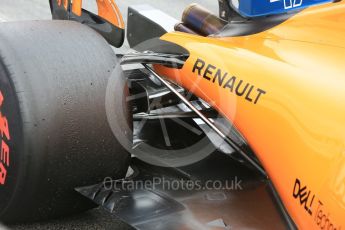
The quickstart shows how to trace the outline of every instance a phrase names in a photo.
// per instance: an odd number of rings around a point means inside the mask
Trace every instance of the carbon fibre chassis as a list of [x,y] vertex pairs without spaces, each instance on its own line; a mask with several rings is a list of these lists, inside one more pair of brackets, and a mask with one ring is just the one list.
[[[286,225],[272,199],[272,195],[266,180],[256,173],[228,156],[219,152],[215,152],[206,159],[191,166],[180,168],[172,168],[154,167],[134,158],[131,165],[134,171],[131,177],[120,181],[114,181],[76,189],[80,193],[108,211],[114,213],[125,222],[137,229],[147,230],[162,229],[232,229],[245,228],[266,229],[270,226],[276,229],[286,229]],[[210,189],[210,181],[220,183],[228,189]],[[195,189],[186,189],[188,185],[195,186]]]
[[[189,166],[178,168],[159,167],[150,165],[136,158],[133,159],[131,167],[135,171],[128,178],[118,181],[111,181],[107,180],[103,183],[75,189],[80,193],[108,211],[114,213],[125,222],[138,229],[214,229],[251,228],[264,229],[268,226],[273,226],[277,229],[284,229],[290,224],[284,215],[267,178],[251,167],[236,159],[236,153],[225,154],[224,152],[216,151],[207,158],[195,164]],[[151,59],[146,53],[137,53],[122,57],[122,64],[143,63],[163,63],[169,66],[176,66],[180,62],[175,59],[180,56],[164,54],[150,53]],[[186,134],[175,129],[172,139],[188,140],[192,138]],[[210,183],[220,183],[223,188],[215,188]],[[244,146],[237,139],[236,143],[242,150]],[[146,126],[141,132],[153,129]],[[169,116],[164,120],[169,127]],[[191,113],[189,118],[195,118],[196,114]],[[176,188],[166,188],[175,184]],[[155,139],[147,136],[143,139]],[[251,155],[246,149],[246,154]],[[148,131],[146,135],[152,135]],[[193,188],[188,187],[189,183]],[[219,146],[219,142],[214,145]],[[163,227],[160,223],[164,223]]]

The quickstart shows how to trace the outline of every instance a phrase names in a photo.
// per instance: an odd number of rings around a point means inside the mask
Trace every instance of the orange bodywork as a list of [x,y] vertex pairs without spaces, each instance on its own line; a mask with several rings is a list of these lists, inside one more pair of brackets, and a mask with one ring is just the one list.
[[[114,1],[115,0],[96,0],[98,8],[98,15],[119,28],[124,29],[124,21],[121,13],[118,7]],[[82,12],[82,0],[73,0],[72,7],[72,12],[76,15],[81,16]]]
[[122,29],[124,29],[124,23],[121,12],[120,11],[118,7],[113,0],[97,0],[98,11],[98,15],[103,18],[110,22],[114,25]]
[[176,32],[165,34],[161,39],[178,44],[190,52],[190,56],[181,70],[173,69],[161,66],[154,67],[162,75],[176,82],[211,104],[237,127],[256,154],[274,185],[290,215],[300,229],[345,229],[345,1],[309,8],[295,15],[281,24],[263,32],[248,36],[221,38],[204,37]]
[[[68,8],[68,0],[63,0],[63,4],[66,11]],[[60,5],[60,0],[58,0],[58,4]]]

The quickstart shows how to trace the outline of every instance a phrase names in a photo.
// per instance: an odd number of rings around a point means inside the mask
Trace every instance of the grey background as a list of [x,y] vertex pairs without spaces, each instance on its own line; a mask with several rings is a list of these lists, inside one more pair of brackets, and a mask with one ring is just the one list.
[[[7,20],[26,20],[47,19],[51,19],[50,15],[49,6],[48,0],[0,0],[0,18]],[[178,18],[182,15],[182,12],[185,7],[190,4],[196,2],[202,5],[210,10],[214,12],[218,12],[218,0],[151,0],[116,0],[115,2],[117,3],[123,13],[124,17],[126,16],[128,6],[135,4],[149,4],[157,8],[166,12],[172,16]],[[83,6],[87,9],[96,12],[96,0],[83,0]]]
[[[10,229],[20,230],[29,229],[130,229],[127,225],[123,223],[113,215],[108,213],[101,209],[96,209],[79,215],[61,219],[31,224],[9,226]],[[48,0],[0,0],[0,23],[4,21],[40,20],[50,20],[51,18],[49,4]],[[200,0],[196,1],[190,0],[119,0],[116,1],[120,8],[126,22],[127,14],[127,9],[129,5],[140,4],[149,4],[165,12],[178,19],[180,19],[183,11],[187,5],[196,2],[202,5],[215,13],[218,13],[218,0]],[[83,6],[87,9],[93,12],[97,11],[95,0],[84,0]]]
[[[51,18],[49,4],[49,0],[0,0],[0,21],[11,21],[34,20],[50,20]],[[177,19],[180,19],[183,11],[189,4],[197,2],[218,15],[218,0],[149,0],[115,0],[123,14],[124,19],[126,24],[127,18],[127,12],[128,6],[138,4],[148,4],[169,14]],[[95,0],[83,0],[83,7],[88,10],[92,12],[97,13],[97,8]],[[118,53],[124,53],[129,47],[127,41],[123,47],[119,49]]]

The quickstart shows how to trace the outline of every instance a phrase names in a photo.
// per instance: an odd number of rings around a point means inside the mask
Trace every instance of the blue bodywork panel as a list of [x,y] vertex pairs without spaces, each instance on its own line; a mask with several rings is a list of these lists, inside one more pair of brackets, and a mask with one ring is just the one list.
[[231,0],[230,3],[233,8],[239,13],[243,16],[248,18],[264,16],[276,14],[280,14],[288,12],[293,10],[302,9],[311,6],[319,4],[333,2],[333,0]]

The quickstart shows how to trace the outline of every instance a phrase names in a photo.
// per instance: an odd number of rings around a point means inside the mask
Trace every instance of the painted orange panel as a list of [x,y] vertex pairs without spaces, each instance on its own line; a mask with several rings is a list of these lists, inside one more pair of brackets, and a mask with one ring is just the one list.
[[98,15],[110,22],[114,25],[122,29],[124,29],[124,23],[121,12],[120,11],[114,0],[97,0],[98,11]]
[[[98,15],[109,22],[118,27],[122,29],[124,29],[124,23],[122,15],[118,7],[114,1],[115,0],[96,0],[98,8]],[[72,12],[76,15],[81,16],[82,12],[82,0],[73,0],[72,7]]]
[[72,8],[72,12],[76,15],[81,16],[82,12],[82,0],[73,0]]
[[234,124],[250,144],[272,181],[289,213],[299,228],[304,229],[345,229],[345,12],[345,1],[310,8],[299,13],[280,25],[264,32],[249,36],[226,38],[208,38],[176,32],[164,35],[161,39],[181,45],[191,53],[183,69],[179,70],[158,66],[154,66],[159,73],[176,82],[210,103]]

